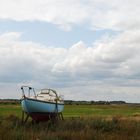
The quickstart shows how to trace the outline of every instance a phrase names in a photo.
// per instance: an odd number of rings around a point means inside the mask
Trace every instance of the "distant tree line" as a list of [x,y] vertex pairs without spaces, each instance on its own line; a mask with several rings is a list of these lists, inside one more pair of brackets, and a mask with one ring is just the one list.
[[[124,101],[78,101],[70,100],[66,100],[63,102],[67,105],[103,105],[118,104],[126,104],[126,102]],[[19,104],[20,102],[20,100],[18,99],[0,99],[0,104]]]
[[20,100],[18,99],[0,99],[0,104],[19,104],[20,102]]
[[104,105],[117,104],[126,104],[126,102],[124,101],[77,101],[69,100],[65,100],[65,104],[70,105]]

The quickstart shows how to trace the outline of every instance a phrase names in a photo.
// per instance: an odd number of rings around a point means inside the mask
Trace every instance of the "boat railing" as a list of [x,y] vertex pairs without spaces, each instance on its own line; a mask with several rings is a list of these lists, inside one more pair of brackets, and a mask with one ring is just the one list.
[[36,99],[37,95],[36,97],[36,93],[34,89],[35,88],[33,88],[29,86],[23,86],[21,87],[22,93],[22,98],[34,96]]
[[64,95],[59,95],[59,97],[63,102],[64,98]]
[[[55,103],[55,112],[57,115],[58,111],[58,102],[60,98],[59,97],[56,91],[52,89],[42,89],[41,92],[42,94],[46,94],[44,93],[49,94],[50,97],[53,96],[51,97],[55,97],[55,99],[53,99]],[[52,98],[50,98],[50,99],[51,99]]]
[[42,89],[41,92],[41,94],[50,94],[48,95],[54,97],[58,98],[58,95],[56,91],[52,89]]

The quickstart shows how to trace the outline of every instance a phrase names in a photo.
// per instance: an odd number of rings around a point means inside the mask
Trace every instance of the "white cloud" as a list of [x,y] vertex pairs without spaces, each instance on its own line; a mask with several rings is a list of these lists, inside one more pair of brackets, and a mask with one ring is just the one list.
[[[139,42],[140,34],[140,30],[135,30],[135,32],[129,31],[123,33],[115,37],[110,39],[102,40],[98,41],[94,46],[88,47],[81,41],[74,45],[69,48],[62,48],[48,47],[33,42],[27,41],[22,41],[21,33],[12,32],[8,33],[8,32],[0,35],[0,84],[10,84],[17,85],[26,83],[31,84],[38,87],[48,86],[56,88],[61,91],[65,93],[67,99],[74,96],[78,98],[81,95],[83,99],[92,99],[100,97],[99,100],[104,96],[109,94],[108,99],[112,99],[115,93],[117,100],[122,92],[124,94],[122,97],[125,101],[125,97],[128,93],[129,95],[127,100],[130,101],[130,97],[136,96],[139,97],[138,93],[140,90],[139,86],[140,86],[139,78],[140,74],[140,47],[139,49],[140,41]],[[134,97],[133,101],[137,101],[138,103],[138,98]],[[95,94],[98,92],[98,96]]]
[[92,47],[87,47],[81,42],[78,43],[69,48],[66,59],[60,62],[58,62],[54,65],[53,70],[56,73],[62,73],[67,71],[68,73],[77,75],[80,74],[87,76],[87,75],[92,74],[93,77],[97,75],[103,74],[107,76],[112,74],[112,76],[122,76],[122,74],[128,76],[133,76],[139,74],[139,66],[140,50],[139,46],[140,42],[139,39],[140,35],[140,31],[136,30],[135,32],[131,31],[124,32],[124,33],[110,40],[111,39],[104,41],[106,42],[99,41],[95,44],[97,45]]
[[66,30],[70,30],[71,26],[79,24],[89,24],[91,28],[96,29],[109,29],[118,30],[135,29],[139,29],[140,27],[140,20],[139,15],[140,11],[139,6],[140,8],[140,1],[138,0],[116,0],[106,0],[108,1],[102,0],[49,0],[39,0],[41,1],[35,0],[1,0],[0,3],[0,19],[6,19],[20,21],[41,21],[53,23]]
[[140,82],[139,83],[140,72],[140,20],[139,16],[140,12],[140,0],[106,0],[42,0],[0,0],[0,20],[32,21],[39,21],[52,23],[65,30],[70,30],[73,25],[83,25],[86,27],[93,29],[108,29],[121,31],[119,35],[112,37],[105,36],[105,37],[95,42],[93,46],[88,47],[81,41],[68,48],[62,48],[48,47],[41,44],[29,41],[22,41],[22,33],[12,32],[0,33],[0,86],[6,88],[5,84],[9,85],[14,90],[16,84],[19,88],[20,83],[26,83],[39,86],[51,86],[57,88],[66,94],[67,98],[71,98],[75,99],[75,95],[78,98],[82,97],[89,100],[92,97],[98,99],[104,99],[105,95],[109,94],[108,99],[119,98],[120,95],[124,100],[126,96],[128,101],[132,101],[131,98],[138,103],[140,88],[139,90]]

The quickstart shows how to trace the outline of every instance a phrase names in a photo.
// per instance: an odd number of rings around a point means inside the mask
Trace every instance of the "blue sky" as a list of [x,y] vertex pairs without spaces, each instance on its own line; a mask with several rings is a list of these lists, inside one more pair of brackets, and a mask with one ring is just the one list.
[[0,3],[0,98],[20,98],[20,86],[25,85],[29,85],[38,89],[46,87],[53,88],[64,95],[65,99],[82,100],[124,100],[128,102],[140,102],[140,61],[139,63],[140,55],[140,29],[139,8],[140,4],[139,0],[134,0],[133,2],[130,0],[119,1],[113,0],[59,0],[59,2],[55,0],[17,0],[1,0]]
[[111,34],[109,35],[118,34],[116,33],[118,32],[107,29],[95,30],[91,30],[87,24],[87,26],[83,25],[79,26],[74,26],[70,31],[66,31],[59,28],[55,25],[50,23],[36,21],[30,22],[25,21],[21,22],[19,22],[11,20],[1,20],[0,23],[0,32],[19,32],[23,33],[22,38],[22,40],[28,40],[40,43],[48,46],[63,47],[69,47],[81,40],[87,44],[91,46],[95,41],[99,39],[106,34]]

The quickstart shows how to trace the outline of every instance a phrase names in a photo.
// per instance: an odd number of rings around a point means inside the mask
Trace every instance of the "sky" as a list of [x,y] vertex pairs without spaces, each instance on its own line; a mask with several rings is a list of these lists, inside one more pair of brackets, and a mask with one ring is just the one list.
[[93,100],[97,101],[102,100],[110,101],[115,100],[121,100],[134,103],[140,103],[140,20],[139,16],[140,12],[140,0],[67,0],[0,0],[0,98],[21,98],[21,92],[20,87],[23,85],[33,86],[36,90],[43,88],[53,88],[63,95],[65,100]]

